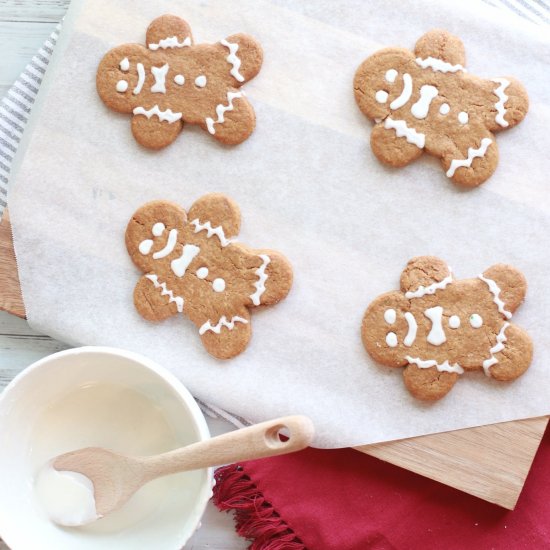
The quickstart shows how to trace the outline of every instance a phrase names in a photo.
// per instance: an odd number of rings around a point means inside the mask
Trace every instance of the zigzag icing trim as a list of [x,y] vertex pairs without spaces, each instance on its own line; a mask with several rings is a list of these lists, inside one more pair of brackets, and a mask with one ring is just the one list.
[[236,80],[240,82],[244,82],[244,77],[239,71],[241,64],[241,60],[236,54],[239,48],[239,44],[235,43],[231,43],[224,39],[220,41],[221,44],[229,49],[229,55],[225,58],[232,66],[230,73]]
[[504,315],[508,319],[512,318],[512,313],[506,310],[504,302],[500,298],[500,294],[501,290],[494,280],[487,278],[481,274],[477,277],[485,282],[488,286],[489,290],[492,294],[494,303],[498,306],[498,311]]
[[164,49],[171,48],[180,48],[187,47],[191,46],[191,41],[190,37],[186,37],[182,42],[179,42],[176,36],[172,36],[161,40],[157,43],[151,43],[147,46],[154,52],[160,48]]
[[505,93],[505,89],[510,85],[510,81],[504,78],[496,78],[491,81],[501,84],[492,92],[500,99],[495,103],[495,107],[497,110],[497,114],[495,117],[496,122],[503,127],[508,127],[509,123],[504,119],[507,109],[505,108],[505,104],[509,98]]
[[241,91],[238,92],[227,92],[228,105],[218,104],[216,110],[217,119],[215,120],[209,117],[205,118],[206,125],[209,132],[213,135],[215,134],[214,124],[222,124],[225,120],[224,116],[225,112],[234,110],[233,100],[243,97],[245,94]]
[[222,226],[212,227],[211,222],[207,221],[204,223],[200,223],[199,219],[197,218],[189,223],[193,224],[195,227],[194,232],[197,233],[201,231],[206,230],[208,239],[214,235],[216,235],[220,241],[222,247],[225,247],[231,244],[231,240],[230,240],[225,237],[224,231]]
[[490,376],[490,369],[493,365],[498,363],[498,359],[493,355],[504,350],[507,339],[505,335],[505,331],[511,323],[505,322],[498,335],[496,344],[490,350],[491,357],[483,361],[483,368],[487,376]]
[[458,363],[450,364],[447,360],[443,363],[439,364],[434,360],[422,360],[418,358],[414,358],[410,356],[405,357],[409,364],[414,364],[421,368],[430,368],[435,366],[439,372],[454,372],[458,374],[463,374],[464,370]]
[[183,312],[184,303],[184,299],[180,296],[175,296],[172,290],[168,290],[165,282],[160,283],[157,275],[153,274],[148,274],[144,276],[148,279],[154,284],[155,288],[160,288],[162,296],[169,296],[169,303],[175,302],[179,313]]
[[258,276],[258,280],[253,284],[256,290],[250,297],[252,301],[255,306],[259,306],[261,301],[261,297],[266,289],[265,284],[268,278],[268,276],[265,271],[271,260],[267,255],[262,254],[258,256],[262,259],[262,264],[259,268],[255,270],[255,274]]
[[384,124],[385,129],[394,129],[396,133],[397,137],[405,137],[408,142],[415,145],[420,148],[424,148],[425,144],[425,134],[418,132],[413,128],[408,127],[405,120],[394,120],[390,117],[386,117]]
[[409,291],[404,294],[407,299],[417,298],[421,297],[425,295],[430,295],[435,294],[436,290],[443,289],[452,282],[452,274],[450,274],[441,281],[432,284],[425,287],[420,285],[416,291]]
[[199,329],[199,334],[202,336],[206,331],[211,331],[219,335],[223,327],[233,330],[236,323],[248,324],[248,320],[238,316],[233,316],[229,322],[224,314],[219,320],[217,324],[213,326],[210,320],[206,321]]
[[453,65],[440,59],[431,57],[431,56],[423,59],[421,58],[416,58],[416,63],[421,67],[425,69],[430,68],[434,71],[445,72],[443,73],[452,72],[456,72],[460,71],[467,72],[465,68],[462,65],[458,64]]
[[182,118],[182,113],[178,112],[173,112],[171,109],[161,110],[157,104],[154,107],[148,110],[141,106],[134,108],[133,113],[135,115],[144,115],[149,119],[153,116],[157,116],[161,122],[163,121],[167,121],[170,123],[176,122]]
[[493,141],[489,138],[482,138],[480,147],[476,149],[472,147],[468,148],[468,154],[466,159],[453,159],[449,168],[446,174],[449,178],[453,177],[456,170],[461,167],[471,167],[472,163],[475,158],[479,158],[483,157],[486,153],[489,146]]

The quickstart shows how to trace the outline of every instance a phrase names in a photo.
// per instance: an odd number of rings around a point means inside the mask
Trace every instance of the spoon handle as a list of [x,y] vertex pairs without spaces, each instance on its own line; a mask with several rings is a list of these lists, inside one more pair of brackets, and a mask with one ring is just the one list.
[[[147,480],[174,473],[247,460],[284,454],[300,450],[308,446],[313,439],[314,429],[312,422],[307,416],[295,415],[276,419],[257,424],[231,432],[172,451],[159,455],[143,458],[144,475]],[[281,432],[289,438],[285,442],[279,436]]]

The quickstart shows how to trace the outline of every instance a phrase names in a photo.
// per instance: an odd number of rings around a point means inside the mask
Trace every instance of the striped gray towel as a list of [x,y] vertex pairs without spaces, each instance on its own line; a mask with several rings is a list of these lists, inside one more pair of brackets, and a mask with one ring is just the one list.
[[[0,220],[7,203],[7,195],[10,178],[11,165],[21,139],[33,105],[58,37],[61,28],[61,23],[36,54],[2,100],[0,102]],[[506,10],[533,23],[541,25],[550,23],[550,0],[482,0],[487,4],[500,9]]]

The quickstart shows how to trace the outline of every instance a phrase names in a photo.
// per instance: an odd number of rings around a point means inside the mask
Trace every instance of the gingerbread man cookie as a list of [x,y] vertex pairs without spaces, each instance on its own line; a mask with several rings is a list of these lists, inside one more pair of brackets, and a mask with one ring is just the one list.
[[235,34],[215,44],[194,44],[190,28],[187,22],[173,15],[164,15],[154,20],[146,31],[146,47],[139,44],[126,44],[113,48],[103,57],[97,72],[96,83],[99,96],[108,107],[118,112],[132,114],[132,131],[136,140],[145,147],[158,150],[172,143],[183,129],[184,122],[199,125],[223,144],[237,144],[249,137],[255,126],[255,113],[240,87],[259,73],[263,58],[262,48],[254,38],[245,34]]
[[137,283],[134,293],[134,304],[141,316],[150,321],[161,321],[173,315],[184,312],[195,324],[206,350],[215,357],[225,359],[234,357],[245,349],[251,337],[251,321],[249,309],[261,305],[272,305],[285,298],[292,285],[292,268],[284,256],[277,252],[265,249],[255,250],[234,241],[240,229],[240,216],[238,205],[222,194],[208,194],[197,200],[187,212],[176,204],[164,201],[149,202],[135,212],[126,229],[126,244],[128,252],[134,263],[144,274]]
[[359,67],[355,75],[354,84],[356,102],[363,113],[376,122],[371,134],[371,148],[379,160],[395,167],[402,167],[421,156],[424,151],[439,158],[446,174],[454,183],[470,187],[477,186],[489,178],[497,167],[498,151],[494,132],[513,127],[522,121],[528,110],[528,96],[523,86],[512,77],[501,77],[488,80],[466,73],[464,47],[460,39],[443,30],[433,30],[423,35],[416,44],[414,51],[396,47],[380,50],[365,60]]
[[405,367],[404,380],[407,388],[415,397],[425,400],[437,400],[446,395],[465,371],[484,370],[486,375],[502,381],[514,380],[526,371],[532,359],[532,340],[526,332],[510,321],[513,313],[523,302],[527,286],[524,276],[513,267],[501,264],[494,265],[476,278],[455,281],[448,266],[437,257],[423,256],[410,260],[401,276],[401,291],[393,291],[381,295],[370,304],[363,318],[362,335],[364,346],[373,359],[389,367]]

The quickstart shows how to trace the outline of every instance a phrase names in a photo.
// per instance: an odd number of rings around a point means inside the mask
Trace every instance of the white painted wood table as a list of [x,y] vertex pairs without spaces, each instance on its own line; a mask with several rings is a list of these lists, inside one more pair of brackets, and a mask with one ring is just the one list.
[[[24,67],[64,15],[70,0],[0,0],[0,97],[4,95]],[[0,392],[15,375],[31,363],[49,354],[65,349],[65,345],[46,336],[40,335],[31,330],[26,321],[0,311]],[[228,514],[218,512],[213,505],[209,504],[200,529],[188,543],[186,547],[192,550],[206,549],[215,550],[235,550],[247,548],[247,542],[235,535],[232,517]],[[223,421],[207,419],[213,435],[233,429],[230,425]],[[7,550],[6,546],[0,540],[0,550]]]

